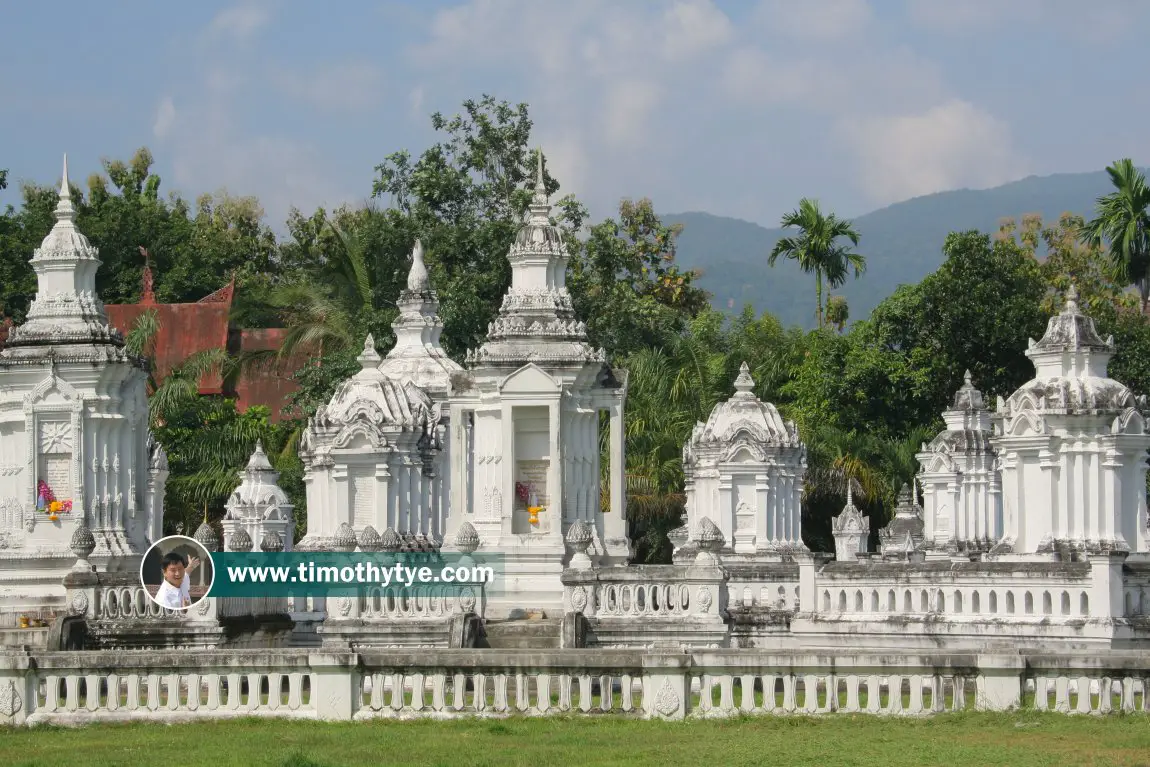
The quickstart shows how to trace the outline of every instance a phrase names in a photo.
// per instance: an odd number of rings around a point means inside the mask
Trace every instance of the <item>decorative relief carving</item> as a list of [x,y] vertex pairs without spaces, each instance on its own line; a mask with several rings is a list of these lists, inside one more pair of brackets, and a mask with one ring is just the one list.
[[578,586],[573,589],[571,597],[571,604],[573,609],[577,612],[582,612],[586,607],[588,601],[586,591],[582,586]]
[[656,696],[654,702],[654,708],[656,712],[664,716],[670,716],[678,712],[680,707],[680,699],[679,695],[671,684],[669,680],[664,680],[663,684]]
[[712,596],[710,590],[705,587],[699,587],[697,595],[697,603],[699,604],[700,612],[705,613],[709,612],[712,602]]
[[349,615],[351,608],[351,601],[349,597],[345,596],[342,596],[336,599],[336,607],[340,616],[345,617]]
[[18,499],[11,497],[7,497],[0,501],[0,531],[9,530],[19,531],[23,526],[23,508]]
[[87,595],[82,592],[77,592],[72,598],[70,604],[70,613],[73,615],[80,615],[86,613],[89,605],[89,601]]

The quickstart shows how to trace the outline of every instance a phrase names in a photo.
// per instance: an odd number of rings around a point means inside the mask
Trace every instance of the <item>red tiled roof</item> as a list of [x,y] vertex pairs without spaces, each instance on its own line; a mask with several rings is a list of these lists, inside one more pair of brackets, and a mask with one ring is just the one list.
[[[153,359],[154,363],[153,377],[158,384],[173,370],[195,353],[215,348],[224,349],[233,354],[264,350],[279,350],[287,329],[232,329],[229,320],[235,287],[234,279],[227,285],[195,303],[171,304],[156,303],[151,288],[150,269],[145,269],[143,298],[139,304],[105,306],[110,323],[126,335],[140,316],[154,309],[160,326],[154,341]],[[242,411],[253,405],[268,406],[273,421],[279,421],[290,395],[299,388],[291,378],[292,374],[309,361],[305,355],[295,359],[265,361],[244,371],[237,382],[234,391],[225,391],[219,372],[206,375],[200,380],[200,394],[235,396],[238,409]]]
[[[154,340],[154,364],[153,377],[159,383],[173,370],[195,353],[215,348],[227,349],[231,301],[226,303],[162,304],[148,302],[126,305],[105,305],[109,322],[126,336],[131,330],[137,318],[149,311],[156,311],[159,329]],[[217,372],[203,376],[200,383],[200,394],[223,394],[221,376]]]
[[[253,405],[264,405],[270,408],[272,421],[281,420],[281,411],[288,406],[290,395],[299,389],[291,376],[311,360],[307,355],[297,354],[285,360],[270,358],[250,367],[243,372],[237,385],[237,408],[244,410]],[[240,352],[245,353],[260,351],[278,351],[289,330],[281,328],[240,330]]]

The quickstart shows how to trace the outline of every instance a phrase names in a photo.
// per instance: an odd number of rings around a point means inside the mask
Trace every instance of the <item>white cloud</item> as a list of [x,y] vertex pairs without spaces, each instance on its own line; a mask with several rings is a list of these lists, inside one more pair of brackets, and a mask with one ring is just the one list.
[[868,0],[761,0],[755,12],[757,19],[766,26],[800,41],[832,42],[867,33],[867,26],[873,17]]
[[367,61],[349,61],[323,66],[309,72],[278,70],[273,71],[271,79],[281,92],[294,100],[327,112],[344,111],[359,111],[376,105],[382,97],[383,78],[379,68]]
[[727,43],[733,35],[733,28],[730,19],[709,0],[687,2],[680,0],[665,11],[663,16],[664,34],[663,43],[665,55],[672,60],[692,57]]
[[[207,47],[196,48],[197,58],[190,69],[190,77],[161,100],[152,125],[161,155],[171,163],[174,185],[190,194],[226,188],[232,194],[258,196],[272,226],[280,227],[292,206],[308,212],[320,205],[334,206],[355,199],[332,179],[324,151],[285,125],[252,129],[240,120],[249,101],[278,93],[288,99],[329,110],[349,110],[378,99],[379,78],[371,67],[355,62],[334,65],[305,74],[274,69],[264,56],[254,66],[247,57],[257,49],[247,46],[241,52]],[[260,5],[236,6],[219,13],[201,33],[200,38],[226,35],[237,41],[251,36],[271,18]],[[243,66],[236,64],[240,55],[245,58]]]
[[890,116],[875,116],[843,121],[840,127],[840,137],[856,156],[863,190],[874,203],[886,204],[912,197],[960,187],[983,188],[999,185],[1025,174],[1026,166],[1014,149],[1008,125],[966,101],[953,99],[919,113]]
[[162,139],[166,137],[174,124],[176,119],[176,111],[173,100],[170,96],[166,96],[161,101],[157,109],[153,124],[153,135],[158,139]]
[[213,19],[208,27],[208,37],[228,37],[237,42],[242,42],[251,38],[256,32],[270,21],[271,16],[269,11],[264,7],[249,2],[221,10]]

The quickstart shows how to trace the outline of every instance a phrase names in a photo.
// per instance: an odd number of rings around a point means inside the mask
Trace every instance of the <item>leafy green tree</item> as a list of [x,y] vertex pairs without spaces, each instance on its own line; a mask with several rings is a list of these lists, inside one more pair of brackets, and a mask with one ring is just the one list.
[[781,223],[782,228],[798,228],[799,235],[780,238],[769,255],[768,264],[772,267],[780,256],[794,260],[805,273],[814,273],[816,280],[816,312],[817,328],[824,325],[823,300],[824,280],[831,289],[843,286],[852,268],[857,279],[866,269],[866,258],[838,241],[844,239],[857,248],[859,235],[850,221],[837,218],[834,213],[822,213],[817,200],[802,198],[797,209],[783,216]]
[[[577,313],[586,320],[591,342],[618,355],[659,344],[683,331],[687,322],[707,307],[708,295],[693,284],[696,273],[680,270],[675,263],[675,241],[682,229],[681,225],[665,225],[656,213],[649,198],[636,201],[625,199],[620,203],[618,219],[607,219],[592,227],[585,242],[569,237],[571,254],[569,286]],[[579,221],[582,216],[570,215],[567,219]]]
[[849,318],[849,310],[847,301],[845,297],[840,295],[837,295],[828,297],[826,309],[826,321],[839,332],[842,332]]
[[1114,268],[1125,284],[1137,285],[1141,298],[1141,307],[1144,314],[1150,304],[1150,189],[1143,174],[1137,169],[1129,158],[1124,158],[1105,168],[1116,191],[1098,198],[1095,218],[1085,224],[1081,235],[1086,242],[1097,245],[1104,243],[1108,246]]
[[1043,313],[1051,315],[1061,310],[1065,293],[1072,283],[1076,287],[1082,309],[1099,321],[1114,320],[1118,312],[1137,311],[1139,304],[1137,297],[1131,294],[1121,275],[1116,273],[1104,244],[1087,240],[1082,237],[1085,225],[1083,217],[1072,213],[1063,213],[1055,224],[1046,225],[1038,214],[1026,214],[1017,225],[1014,219],[1004,219],[996,238],[1017,239],[1018,244],[1041,264],[1041,273],[1049,289],[1042,303]]

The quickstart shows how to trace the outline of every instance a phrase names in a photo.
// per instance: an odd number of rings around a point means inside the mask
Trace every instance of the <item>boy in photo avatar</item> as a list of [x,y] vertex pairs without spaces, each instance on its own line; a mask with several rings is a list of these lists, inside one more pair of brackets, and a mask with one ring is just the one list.
[[196,556],[186,560],[182,554],[175,552],[170,552],[164,556],[161,562],[161,568],[163,579],[155,598],[164,608],[180,610],[191,606],[190,591],[190,573],[196,569],[201,562]]

